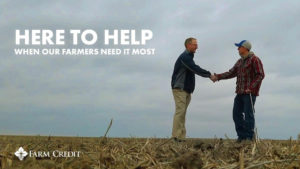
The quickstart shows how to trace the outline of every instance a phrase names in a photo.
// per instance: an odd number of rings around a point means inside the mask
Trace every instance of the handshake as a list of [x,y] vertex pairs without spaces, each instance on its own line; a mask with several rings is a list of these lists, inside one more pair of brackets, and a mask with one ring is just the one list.
[[215,72],[214,74],[210,76],[210,78],[212,82],[216,82],[218,79],[217,74]]

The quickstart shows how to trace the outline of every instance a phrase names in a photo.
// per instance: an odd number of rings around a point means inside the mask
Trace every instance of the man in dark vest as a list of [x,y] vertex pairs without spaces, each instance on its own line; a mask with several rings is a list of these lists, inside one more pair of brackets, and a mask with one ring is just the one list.
[[208,71],[201,68],[200,66],[196,65],[193,59],[194,58],[194,54],[198,48],[197,43],[197,39],[193,38],[186,39],[184,44],[186,49],[178,58],[175,64],[174,69],[172,76],[171,86],[175,102],[175,106],[176,108],[173,120],[172,136],[174,140],[179,142],[183,141],[186,136],[185,122],[186,112],[191,99],[191,95],[195,88],[195,74],[204,77],[213,79],[213,75]]

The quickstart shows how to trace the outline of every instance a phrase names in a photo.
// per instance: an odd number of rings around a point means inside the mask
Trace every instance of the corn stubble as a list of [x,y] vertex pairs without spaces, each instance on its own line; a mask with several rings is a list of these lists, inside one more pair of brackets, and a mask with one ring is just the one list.
[[[229,139],[188,139],[184,142],[178,143],[170,139],[148,138],[111,138],[103,137],[99,138],[77,137],[28,136],[0,136],[0,168],[3,169],[90,169],[251,169],[300,169],[300,140],[262,140],[256,144],[252,142],[243,142],[239,144]],[[53,157],[47,158],[26,157],[22,162],[13,154],[21,145],[26,151],[30,150],[39,151],[52,151],[56,150],[69,151],[81,151],[80,158],[57,158]]]

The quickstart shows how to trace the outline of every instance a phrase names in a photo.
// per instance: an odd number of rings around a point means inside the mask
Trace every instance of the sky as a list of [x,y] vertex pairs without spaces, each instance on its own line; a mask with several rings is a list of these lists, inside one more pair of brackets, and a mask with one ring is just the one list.
[[[300,84],[300,61],[299,57],[300,21],[300,1],[292,0],[283,1],[279,0],[267,1],[250,0],[240,1],[236,0],[222,1],[209,0],[197,1],[142,1],[138,0],[124,1],[111,0],[97,1],[93,0],[79,1],[41,1],[1,0],[0,5],[0,36],[2,41],[0,47],[0,135],[46,135],[103,137],[111,118],[114,122],[107,136],[114,137],[170,137],[175,106],[170,85],[172,73],[175,61],[184,50],[184,40],[189,37],[197,37],[198,45],[194,60],[199,66],[213,73],[221,73],[229,70],[240,57],[234,44],[247,38],[252,44],[252,51],[262,60],[266,76],[262,83],[260,94],[255,103],[255,115],[259,138],[281,139],[296,138],[300,131]],[[66,29],[91,29],[101,32],[105,29],[151,29],[154,37],[144,47],[155,48],[155,55],[64,56],[30,56],[14,55],[16,29]],[[186,121],[187,137],[208,138],[223,137],[237,138],[232,117],[233,100],[235,96],[235,79],[213,83],[208,79],[197,76],[195,89],[187,113]],[[112,48],[123,47],[111,45]],[[95,48],[104,46],[98,44]],[[76,47],[85,47],[82,44]]]

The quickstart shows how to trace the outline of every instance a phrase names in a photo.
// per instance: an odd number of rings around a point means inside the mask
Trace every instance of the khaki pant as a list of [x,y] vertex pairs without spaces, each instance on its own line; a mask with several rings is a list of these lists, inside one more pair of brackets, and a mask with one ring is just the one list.
[[173,94],[175,102],[175,108],[176,108],[173,120],[172,138],[173,137],[174,137],[182,139],[186,137],[185,120],[187,108],[190,102],[191,98],[191,94],[188,93],[183,90],[179,89],[172,89]]

